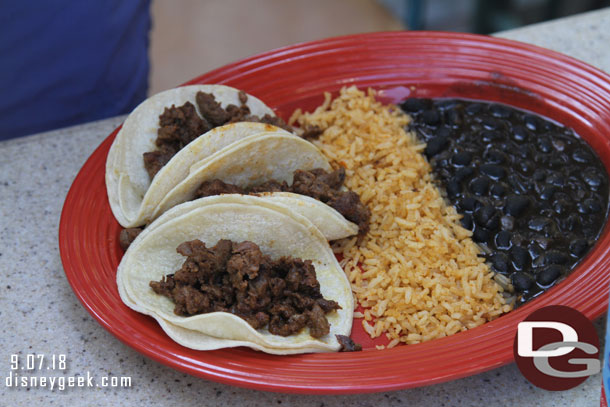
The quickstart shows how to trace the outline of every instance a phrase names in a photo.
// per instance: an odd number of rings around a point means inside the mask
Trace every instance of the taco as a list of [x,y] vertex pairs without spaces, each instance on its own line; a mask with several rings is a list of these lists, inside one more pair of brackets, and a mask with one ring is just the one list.
[[128,116],[110,148],[106,164],[106,185],[111,208],[115,217],[122,226],[131,227],[146,224],[151,220],[151,213],[169,190],[187,176],[192,165],[240,139],[266,131],[288,132],[274,125],[284,126],[283,122],[261,101],[236,89],[220,85],[192,85],[169,90],[153,96],[142,103]]
[[214,195],[200,198],[177,205],[164,213],[145,229],[149,231],[168,221],[191,211],[196,208],[207,205],[237,203],[264,206],[281,212],[290,211],[305,218],[315,226],[328,241],[340,239],[358,234],[358,226],[344,218],[339,212],[318,200],[304,195],[287,192],[274,192],[255,195],[233,194]]
[[[311,222],[286,206],[262,204],[263,198],[242,196],[221,196],[202,199],[187,210],[175,208],[153,223],[139,235],[122,258],[117,274],[117,282],[122,300],[132,309],[154,317],[170,337],[185,346],[197,349],[215,349],[234,346],[243,346],[278,354],[337,351],[341,348],[336,335],[350,335],[354,305],[349,283],[323,235]],[[198,280],[192,288],[184,285],[196,275]],[[199,287],[203,294],[194,293],[189,297],[193,287]],[[225,293],[232,288],[234,293]]]
[[255,186],[269,181],[284,182],[291,184],[293,180],[293,173],[297,170],[321,169],[327,171],[332,170],[325,156],[311,143],[295,135],[279,132],[263,132],[237,141],[197,163],[196,169],[191,170],[188,176],[174,186],[165,196],[153,211],[152,219],[156,218],[169,209],[181,203],[194,199],[197,191],[203,182],[214,180],[219,180],[241,187]]
[[[358,234],[359,238],[368,233],[370,212],[358,195],[343,186],[346,173],[342,167],[327,171],[328,165],[325,159],[312,144],[293,136],[274,133],[261,133],[234,143],[204,160],[197,170],[191,169],[191,173],[163,198],[151,217],[156,219],[174,208],[183,207],[182,211],[193,206],[188,202],[202,198],[230,194],[258,196],[269,202],[289,207],[312,222],[329,241],[341,239]],[[119,241],[122,248],[126,250],[136,236],[141,232],[142,228],[126,228],[121,231]]]

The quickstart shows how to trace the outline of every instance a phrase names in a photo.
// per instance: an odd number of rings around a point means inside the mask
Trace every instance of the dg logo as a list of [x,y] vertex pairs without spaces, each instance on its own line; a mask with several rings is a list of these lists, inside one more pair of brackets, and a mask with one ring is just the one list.
[[513,346],[515,360],[520,371],[531,383],[546,390],[556,391],[567,390],[577,386],[586,380],[589,376],[600,372],[601,367],[599,357],[599,340],[594,326],[583,314],[576,310],[566,306],[547,306],[531,313],[524,321],[519,323]]

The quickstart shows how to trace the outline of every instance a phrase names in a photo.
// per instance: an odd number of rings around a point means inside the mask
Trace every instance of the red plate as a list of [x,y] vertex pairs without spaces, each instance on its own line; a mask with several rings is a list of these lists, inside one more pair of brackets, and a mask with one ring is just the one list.
[[[353,353],[313,354],[294,356],[273,356],[242,348],[204,352],[193,351],[175,343],[167,337],[154,320],[137,313],[123,305],[117,292],[115,273],[122,254],[117,242],[119,228],[110,211],[104,181],[105,160],[116,130],[101,145],[86,162],[71,187],[62,212],[59,233],[61,255],[66,275],[74,291],[87,310],[111,333],[138,351],[160,362],[193,375],[220,382],[264,390],[300,393],[352,393],[384,391],[432,384],[475,374],[513,361],[512,343],[517,324],[535,309],[551,304],[561,304],[576,308],[592,319],[602,314],[607,306],[610,253],[610,234],[607,228],[590,254],[565,281],[530,303],[494,321],[472,330],[422,344],[377,351],[357,329],[359,321],[355,323],[356,336],[364,341],[369,350]],[[464,34],[425,32],[395,32],[355,35],[301,44],[272,51],[222,67],[189,82],[227,84],[244,90],[260,98],[287,119],[295,108],[311,109],[323,102],[323,91],[337,92],[343,85],[379,88],[385,101],[396,101],[408,95],[432,97],[460,97],[502,102],[538,113],[571,127],[596,149],[606,167],[610,169],[610,76],[586,64],[549,50],[501,39]]]

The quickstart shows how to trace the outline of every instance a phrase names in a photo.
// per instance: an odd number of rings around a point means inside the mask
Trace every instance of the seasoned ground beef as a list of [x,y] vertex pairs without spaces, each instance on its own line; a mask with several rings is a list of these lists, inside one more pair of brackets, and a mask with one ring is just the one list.
[[196,102],[199,113],[193,104],[188,102],[178,108],[174,105],[165,109],[159,118],[158,136],[155,142],[157,149],[143,154],[145,168],[152,179],[161,168],[181,149],[200,135],[216,127],[229,123],[248,121],[271,124],[289,131],[294,130],[280,118],[266,114],[262,117],[250,114],[250,110],[246,104],[248,95],[243,92],[239,92],[240,107],[231,104],[224,108],[216,100],[213,94],[199,92],[196,95]]
[[323,299],[312,261],[288,257],[273,260],[268,256],[264,255],[256,244],[248,241],[237,243],[221,239],[214,247],[208,248],[199,239],[180,244],[176,251],[187,257],[180,270],[166,276],[160,281],[151,281],[150,285],[155,293],[169,297],[175,304],[174,314],[185,316],[218,311],[232,313],[244,319],[256,329],[267,327],[272,334],[284,336],[295,334],[304,328],[309,327],[311,336],[318,338],[328,334],[331,328],[325,314],[341,308],[335,301]]
[[341,167],[329,173],[321,169],[315,169],[308,171],[297,169],[294,173],[292,186],[285,182],[269,181],[254,187],[244,188],[231,184],[225,183],[219,179],[203,182],[196,192],[195,199],[207,196],[231,193],[244,194],[253,194],[267,192],[291,192],[309,196],[327,204],[339,212],[347,219],[359,225],[359,234],[363,237],[369,230],[370,211],[360,200],[359,196],[354,192],[341,190],[345,177],[345,170]]

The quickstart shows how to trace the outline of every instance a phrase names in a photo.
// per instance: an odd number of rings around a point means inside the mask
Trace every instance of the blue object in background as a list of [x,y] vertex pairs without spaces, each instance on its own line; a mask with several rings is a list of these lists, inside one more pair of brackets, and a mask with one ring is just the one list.
[[129,112],[146,97],[149,70],[148,49],[150,25],[150,0],[103,0],[89,1],[67,0],[11,1],[0,0],[0,140],[26,135],[117,115]]

